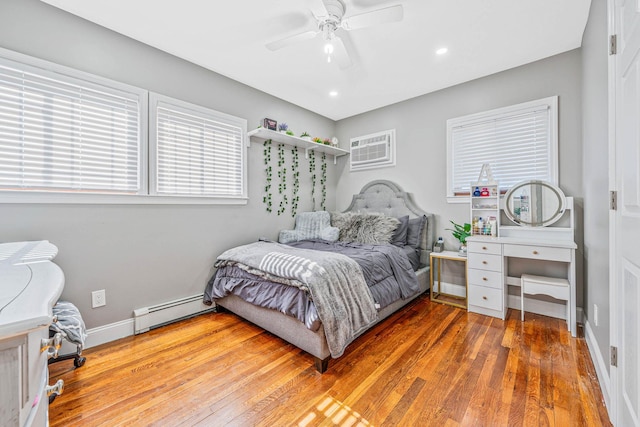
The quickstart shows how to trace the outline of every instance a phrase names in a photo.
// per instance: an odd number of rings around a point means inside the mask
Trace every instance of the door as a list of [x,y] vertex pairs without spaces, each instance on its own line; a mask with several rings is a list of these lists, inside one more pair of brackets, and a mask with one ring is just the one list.
[[618,426],[640,426],[640,280],[640,0],[612,0],[610,11],[613,15],[613,32],[617,37],[617,53],[612,56],[610,90],[613,97],[610,103],[613,124],[611,160],[610,166],[615,166],[610,176],[613,181],[613,189],[617,191],[617,210],[612,212],[612,227],[611,264],[612,268],[611,333],[612,346],[617,346],[617,367],[611,366],[613,419]]

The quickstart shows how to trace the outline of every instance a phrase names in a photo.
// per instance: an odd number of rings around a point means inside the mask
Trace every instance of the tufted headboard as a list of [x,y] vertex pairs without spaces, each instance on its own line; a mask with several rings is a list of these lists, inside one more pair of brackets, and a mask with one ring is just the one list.
[[427,220],[426,225],[421,238],[421,246],[422,250],[421,259],[421,264],[428,264],[430,252],[434,242],[435,226],[435,218],[434,214],[424,211],[416,205],[410,193],[405,192],[396,184],[387,180],[375,180],[365,185],[358,194],[354,195],[351,203],[345,212],[380,213],[390,216],[399,217],[407,215],[411,218],[419,217],[426,214]]

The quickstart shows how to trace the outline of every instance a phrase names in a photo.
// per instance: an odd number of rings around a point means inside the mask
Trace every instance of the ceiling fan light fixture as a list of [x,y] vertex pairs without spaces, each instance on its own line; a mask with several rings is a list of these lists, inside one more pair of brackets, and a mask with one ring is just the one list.
[[324,48],[324,52],[327,56],[327,62],[331,63],[331,55],[332,55],[334,51],[334,47],[330,39],[325,43]]

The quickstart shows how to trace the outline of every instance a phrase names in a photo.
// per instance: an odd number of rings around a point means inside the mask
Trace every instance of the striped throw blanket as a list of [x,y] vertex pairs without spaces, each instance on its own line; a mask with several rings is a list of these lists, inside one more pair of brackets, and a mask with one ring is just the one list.
[[332,357],[336,358],[342,355],[347,345],[377,321],[377,313],[374,302],[359,265],[349,257],[335,253],[296,248],[272,242],[261,241],[227,250],[219,256],[215,267],[234,265],[265,279],[301,288],[311,295],[324,328],[328,346]]

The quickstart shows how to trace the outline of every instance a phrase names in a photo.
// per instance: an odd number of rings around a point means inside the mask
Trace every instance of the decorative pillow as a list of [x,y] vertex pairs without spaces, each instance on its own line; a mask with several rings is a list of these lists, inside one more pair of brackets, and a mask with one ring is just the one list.
[[296,215],[294,230],[282,230],[279,234],[278,242],[283,243],[288,243],[302,240],[319,239],[330,241],[334,241],[338,240],[339,234],[339,229],[330,225],[331,217],[328,211],[318,211],[316,212],[302,212]]
[[408,215],[398,218],[399,224],[393,233],[390,243],[396,246],[402,247],[406,245],[409,217]]
[[332,225],[340,229],[339,240],[347,242],[356,242],[366,244],[389,244],[394,231],[400,223],[399,219],[379,214],[365,214],[348,212],[346,213],[332,213]]
[[406,244],[407,245],[417,249],[421,247],[421,238],[427,219],[428,218],[424,215],[417,218],[413,218],[408,221],[407,239]]

